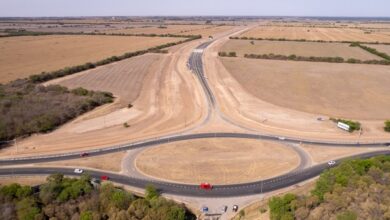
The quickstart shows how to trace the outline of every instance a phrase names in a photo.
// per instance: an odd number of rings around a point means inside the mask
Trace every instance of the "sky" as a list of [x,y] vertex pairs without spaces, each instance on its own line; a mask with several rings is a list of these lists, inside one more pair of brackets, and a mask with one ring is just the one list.
[[0,0],[0,17],[41,17],[53,16],[57,17],[66,16],[205,16],[209,15],[256,16],[327,16],[350,17],[390,17],[390,0],[194,0],[190,1],[186,0]]

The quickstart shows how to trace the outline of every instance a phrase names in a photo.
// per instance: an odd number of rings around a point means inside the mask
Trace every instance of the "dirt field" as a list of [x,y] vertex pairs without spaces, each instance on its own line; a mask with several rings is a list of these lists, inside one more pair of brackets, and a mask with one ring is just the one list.
[[69,66],[77,65],[100,60],[115,55],[122,55],[123,53],[146,49],[155,46],[171,42],[175,42],[181,40],[177,38],[125,37],[109,36],[72,36],[59,35],[55,36],[45,36],[0,38],[0,48],[2,52],[0,55],[0,70],[1,76],[0,83],[4,83],[13,80],[46,71],[50,71],[60,69]]
[[[379,51],[387,54],[390,55],[390,45],[375,45],[372,44],[368,45],[364,45],[372,48],[374,48]],[[390,37],[390,34],[389,35]]]
[[14,183],[18,183],[22,185],[28,185],[33,186],[41,184],[46,182],[46,176],[3,176],[1,177],[0,178],[0,186]]
[[322,28],[300,27],[283,27],[271,26],[269,27],[258,27],[251,30],[241,35],[243,37],[268,38],[275,38],[298,39],[314,40],[335,41],[351,41],[374,42],[378,41],[381,42],[390,42],[390,36],[380,32],[370,33],[372,34],[366,34],[364,30],[353,28]]
[[224,65],[237,81],[243,85],[250,93],[267,102],[281,106],[301,111],[335,117],[339,117],[355,119],[376,120],[382,120],[390,118],[390,113],[388,110],[390,107],[390,86],[389,67],[383,66],[344,64],[316,63],[304,62],[282,61],[256,60],[241,58],[223,58],[222,61]]
[[122,108],[133,102],[138,96],[143,85],[144,79],[153,67],[159,64],[162,60],[162,56],[158,54],[147,54],[141,56],[135,57],[87,71],[86,71],[52,81],[47,84],[60,84],[69,88],[74,88],[81,87],[92,90],[96,90],[112,92],[117,98],[118,96]]
[[350,47],[349,44],[335,43],[321,43],[309,42],[265,41],[254,41],[252,45],[250,40],[230,40],[222,47],[221,51],[229,52],[232,51],[237,52],[238,56],[243,56],[246,54],[272,54],[290,55],[294,54],[298,56],[302,56],[331,57],[342,57],[346,59],[353,58],[363,60],[378,60],[383,59],[357,47]]
[[362,153],[367,152],[382,150],[390,150],[389,148],[363,148],[365,147],[358,148],[338,147],[336,148],[319,146],[307,145],[302,145],[302,147],[305,151],[309,153],[311,157],[313,163],[317,164],[318,163],[322,163],[327,162],[327,161],[350,156]]
[[92,157],[86,157],[78,159],[51,162],[45,163],[40,163],[35,165],[37,166],[50,167],[54,167],[58,166],[60,167],[83,168],[89,168],[110,171],[115,172],[119,172],[121,169],[121,163],[122,159],[125,155],[125,152],[117,152],[119,153],[114,153],[100,156]]
[[136,158],[136,166],[141,172],[158,178],[187,183],[198,184],[201,182],[208,182],[216,184],[243,183],[271,177],[287,172],[295,168],[299,162],[299,157],[293,150],[283,145],[271,142],[262,142],[254,140],[225,139],[202,139],[168,144],[145,150]]

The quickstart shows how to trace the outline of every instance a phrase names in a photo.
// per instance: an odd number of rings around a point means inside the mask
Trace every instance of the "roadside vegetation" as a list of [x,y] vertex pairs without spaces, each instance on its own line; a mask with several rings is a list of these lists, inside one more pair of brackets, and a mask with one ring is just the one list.
[[385,45],[390,45],[390,43],[382,42],[369,42],[351,41],[334,41],[316,40],[299,39],[295,39],[277,38],[263,38],[245,37],[230,37],[230,39],[235,40],[249,40],[254,41],[252,40],[265,41],[285,41],[304,42],[308,42],[327,43],[347,43],[351,44],[355,43],[364,44],[371,44],[380,45],[378,44]]
[[285,55],[265,54],[245,54],[244,56],[245,58],[256,59],[278,60],[300,61],[313,62],[319,62],[336,63],[340,63],[361,64],[365,64],[386,65],[390,65],[390,60],[366,60],[364,61],[357,59],[352,58],[347,60],[341,57],[317,57],[311,56],[309,57],[293,55]]
[[390,120],[386,120],[388,121],[385,121],[385,125],[384,129],[386,132],[390,132]]
[[[302,56],[298,56],[293,54],[291,55],[286,55],[274,54],[270,53],[272,54],[245,54],[244,56],[245,58],[254,59],[278,60],[287,61],[285,60],[292,61],[296,61],[317,62],[338,63],[361,64],[387,65],[390,65],[390,60],[364,60],[364,61],[357,59],[352,58],[348,59],[345,59],[341,57],[316,57],[312,56],[308,57]],[[236,52],[220,52],[217,54],[221,57],[237,57],[237,56]]]
[[355,43],[350,44],[351,47],[360,47],[362,49],[367,51],[368,52],[378,56],[390,62],[390,56],[387,54],[379,51],[373,48],[365,46],[355,42]]
[[193,215],[187,211],[185,207],[160,197],[158,193],[153,186],[149,186],[146,191],[146,198],[136,196],[110,183],[104,183],[95,187],[91,183],[91,179],[87,174],[78,179],[64,177],[62,174],[55,174],[48,177],[46,183],[38,187],[23,186],[16,184],[5,185],[0,187],[0,219],[7,220],[17,219],[22,220],[66,219],[94,220],[97,219],[111,219],[115,220],[130,219],[182,220],[189,219],[196,219]]
[[269,200],[270,218],[274,220],[303,219],[336,219],[345,220],[366,219],[390,219],[390,156],[381,156],[376,158],[357,160],[351,160],[342,163],[338,166],[323,172],[317,181],[315,187],[308,196],[300,196],[293,194],[287,194],[281,197],[274,197]]
[[350,129],[349,128],[349,132],[352,132],[357,131],[361,129],[361,125],[360,122],[350,120],[342,119],[330,118],[330,120],[336,123],[341,122],[348,125]]
[[236,52],[220,52],[217,54],[221,57],[237,57],[237,56]]
[[17,80],[5,85],[0,85],[0,110],[1,114],[0,121],[0,141],[8,141],[17,137],[30,135],[36,133],[40,133],[49,132],[68,121],[96,107],[113,101],[113,96],[111,93],[90,91],[82,88],[78,88],[71,90],[61,86],[57,85],[44,86],[35,84],[26,80]]

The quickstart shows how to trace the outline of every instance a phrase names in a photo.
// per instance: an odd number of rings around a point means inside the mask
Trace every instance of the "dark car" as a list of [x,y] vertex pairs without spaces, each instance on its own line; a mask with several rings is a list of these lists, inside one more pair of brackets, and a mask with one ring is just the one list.
[[89,154],[85,152],[80,154],[81,157],[85,157],[89,155]]

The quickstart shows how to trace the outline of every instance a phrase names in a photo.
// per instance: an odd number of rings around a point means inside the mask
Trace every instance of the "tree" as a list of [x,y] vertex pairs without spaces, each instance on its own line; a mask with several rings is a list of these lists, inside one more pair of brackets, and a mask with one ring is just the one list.
[[39,208],[37,206],[36,202],[31,198],[25,198],[23,199],[17,203],[17,215],[19,220],[34,220],[35,218],[40,212]]
[[81,212],[80,216],[80,220],[93,220],[93,213],[90,211],[84,211],[82,212]]
[[145,192],[145,196],[146,200],[150,201],[151,200],[154,198],[158,197],[159,195],[159,194],[156,188],[151,184],[150,184],[146,186]]

